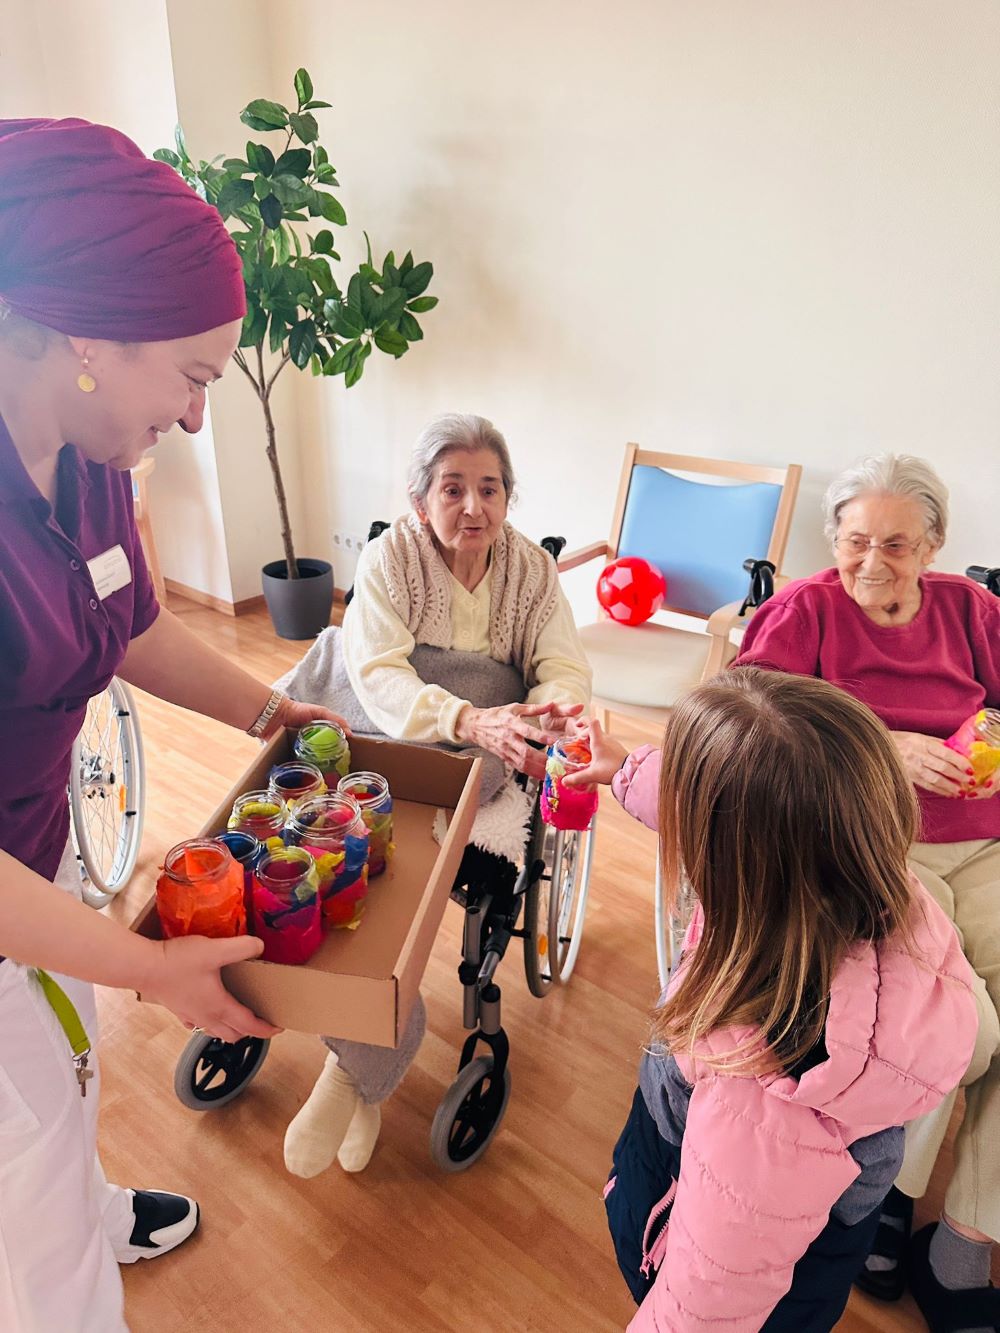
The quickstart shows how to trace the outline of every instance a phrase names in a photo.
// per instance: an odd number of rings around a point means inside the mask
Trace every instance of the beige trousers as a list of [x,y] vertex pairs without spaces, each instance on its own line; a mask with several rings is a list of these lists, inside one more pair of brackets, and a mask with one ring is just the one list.
[[[970,1067],[961,1085],[965,1088],[966,1110],[954,1144],[955,1169],[945,1197],[945,1210],[952,1219],[1000,1241],[1000,948],[1000,839],[935,844],[915,843],[911,851],[910,867],[957,927],[967,957],[976,974],[976,997],[980,1020],[979,1034]],[[896,1184],[908,1196],[919,1199],[926,1191],[939,1150],[948,1129],[957,1096],[957,1089],[934,1111],[907,1126],[904,1163]]]

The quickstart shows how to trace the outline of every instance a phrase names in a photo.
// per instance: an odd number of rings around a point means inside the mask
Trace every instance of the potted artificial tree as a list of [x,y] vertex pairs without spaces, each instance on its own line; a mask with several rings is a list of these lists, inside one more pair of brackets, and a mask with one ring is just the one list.
[[398,263],[390,250],[379,269],[373,264],[370,242],[366,260],[341,288],[331,266],[341,261],[328,226],[308,235],[296,225],[313,219],[344,227],[346,212],[332,191],[339,185],[326,149],[319,142],[319,125],[313,112],[331,105],[314,99],[311,76],[301,68],[295,75],[296,110],[265,99],[254,100],[241,112],[240,120],[254,131],[282,136],[276,145],[247,141],[244,157],[192,162],[180,126],[176,133],[176,150],[160,149],[153,156],[170,165],[231,224],[231,233],[242,259],[248,309],[235,359],[260,401],[279,515],[284,557],[263,566],[264,596],[278,635],[288,638],[312,637],[328,624],[334,594],[330,563],[296,557],[281,471],[271,397],[277,378],[288,365],[320,375],[343,375],[348,388],[357,383],[373,347],[398,359],[424,334],[415,316],[434,308],[438,299],[424,294],[434,273],[430,262],[415,263],[410,252]]

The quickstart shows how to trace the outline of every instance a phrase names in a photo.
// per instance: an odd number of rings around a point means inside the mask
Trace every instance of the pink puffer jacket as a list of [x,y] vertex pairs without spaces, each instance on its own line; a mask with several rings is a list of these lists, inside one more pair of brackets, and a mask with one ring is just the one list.
[[[680,1070],[693,1088],[684,1132],[681,1171],[656,1282],[629,1326],[629,1333],[661,1333],[724,1328],[727,1333],[755,1333],[790,1285],[794,1265],[827,1223],[830,1210],[860,1172],[847,1147],[856,1140],[931,1111],[959,1082],[972,1056],[977,1024],[971,973],[953,926],[914,878],[913,955],[895,940],[852,948],[833,981],[825,1039],[828,1058],[797,1079],[777,1074],[756,1077],[717,1073],[699,1060],[674,1053]],[[660,753],[646,746],[631,756],[612,787],[625,809],[655,829]],[[752,1033],[731,1029],[712,1034],[697,1053],[725,1052]],[[696,948],[702,926],[699,909],[688,933],[686,949]]]

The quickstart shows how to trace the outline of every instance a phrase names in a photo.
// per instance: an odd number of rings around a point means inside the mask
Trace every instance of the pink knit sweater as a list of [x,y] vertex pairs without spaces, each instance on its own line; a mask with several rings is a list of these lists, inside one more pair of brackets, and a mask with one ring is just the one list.
[[[923,604],[914,620],[902,627],[877,626],[845,592],[835,568],[787,585],[753,615],[734,666],[753,665],[818,677],[840,687],[869,706],[891,730],[916,732],[945,739],[979,708],[1000,706],[1000,600],[964,576],[928,573],[922,577]],[[921,840],[936,843],[1000,837],[1000,799],[964,800],[934,795],[918,789],[922,814]]]

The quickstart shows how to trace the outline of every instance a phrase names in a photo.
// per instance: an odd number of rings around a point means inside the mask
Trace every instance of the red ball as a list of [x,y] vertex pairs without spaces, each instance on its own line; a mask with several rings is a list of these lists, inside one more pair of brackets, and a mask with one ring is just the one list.
[[666,591],[666,582],[660,570],[644,559],[636,557],[622,557],[607,565],[598,579],[597,596],[600,605],[614,621],[631,626],[641,625],[658,611],[664,602]]

